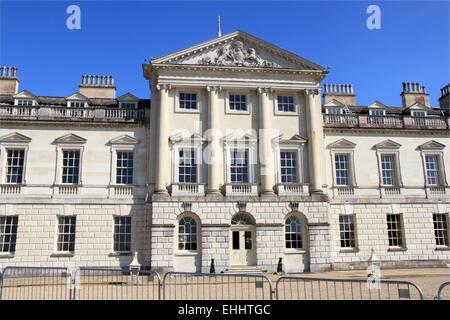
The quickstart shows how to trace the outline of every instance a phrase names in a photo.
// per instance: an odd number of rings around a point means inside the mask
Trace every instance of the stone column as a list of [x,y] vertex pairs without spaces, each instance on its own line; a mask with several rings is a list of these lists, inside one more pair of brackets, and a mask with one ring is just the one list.
[[270,99],[270,94],[272,90],[269,88],[258,88],[259,98],[259,153],[260,173],[262,190],[261,191],[261,195],[274,195],[273,187],[275,183],[274,174],[273,154],[271,146],[271,137],[270,133],[271,129],[270,124],[270,113],[273,112],[273,105]]
[[310,193],[322,193],[323,177],[322,173],[325,172],[325,158],[323,144],[323,125],[321,105],[319,93],[319,89],[305,89],[307,114],[308,134],[308,151],[309,165]]
[[221,89],[219,86],[207,86],[209,107],[208,112],[208,122],[209,140],[210,140],[208,149],[208,186],[207,193],[211,195],[219,195],[220,193],[219,189],[220,185],[219,177],[220,171],[220,158],[222,155],[220,149],[220,141],[219,118],[219,98],[218,96]]
[[169,92],[171,88],[171,84],[158,84],[157,88],[160,94],[159,101],[159,107],[158,128],[156,152],[157,153],[155,179],[155,192],[158,194],[168,194],[166,186],[168,182],[167,179],[171,163],[169,155],[169,146],[168,142],[169,134],[169,96]]

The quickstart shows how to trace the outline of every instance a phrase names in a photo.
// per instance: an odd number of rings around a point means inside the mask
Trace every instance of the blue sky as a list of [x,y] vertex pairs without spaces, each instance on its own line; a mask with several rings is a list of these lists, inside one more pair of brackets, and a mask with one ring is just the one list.
[[[324,66],[331,66],[331,70],[324,82],[353,84],[357,95],[357,103],[363,105],[378,100],[388,105],[401,106],[400,94],[403,81],[419,82],[426,87],[431,96],[431,104],[437,107],[441,87],[449,82],[449,1],[290,1],[286,2],[254,1],[201,1],[197,2],[185,1],[69,1],[10,1],[0,0],[0,64],[19,67],[18,75],[21,81],[21,89],[26,89],[38,95],[66,96],[76,91],[82,74],[115,75],[118,95],[130,92],[142,98],[149,98],[148,84],[142,75],[142,63],[148,58],[161,56],[213,38],[217,35],[217,15],[221,16],[223,34],[240,29]],[[70,30],[66,28],[66,7],[76,3],[81,9],[81,30]],[[377,4],[381,10],[381,30],[369,30],[366,26],[367,15],[366,10],[370,4]]]

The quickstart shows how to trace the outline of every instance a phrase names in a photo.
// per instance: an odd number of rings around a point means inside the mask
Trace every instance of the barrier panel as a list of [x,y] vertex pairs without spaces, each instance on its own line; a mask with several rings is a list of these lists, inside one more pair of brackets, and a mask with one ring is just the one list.
[[273,296],[273,289],[271,280],[267,277],[263,275],[237,274],[221,274],[199,273],[177,272],[169,272],[164,275],[162,289],[164,300],[272,300]]
[[[449,281],[441,284],[438,290],[437,297],[436,295],[435,300],[450,300],[450,281]],[[448,294],[444,294],[445,291]]]
[[414,283],[406,281],[384,280],[378,280],[374,281],[351,279],[333,279],[323,278],[293,277],[283,276],[278,279],[275,286],[276,299],[281,300],[398,300],[402,299],[415,300],[423,300],[423,296],[422,289]]
[[3,271],[3,278],[0,298],[4,300],[67,300],[72,298],[72,293],[70,285],[70,276],[67,271],[67,268],[45,267],[5,267]]
[[73,283],[74,299],[79,300],[160,300],[160,294],[161,279],[157,272],[150,270],[139,270],[131,271],[127,269],[110,269],[88,268],[83,267],[77,270]]

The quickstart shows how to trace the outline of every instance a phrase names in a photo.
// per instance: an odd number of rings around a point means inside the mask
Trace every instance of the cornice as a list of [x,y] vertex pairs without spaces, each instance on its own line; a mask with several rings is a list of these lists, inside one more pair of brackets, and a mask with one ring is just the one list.
[[401,133],[404,134],[424,134],[425,131],[427,134],[444,135],[450,135],[450,130],[446,129],[416,129],[394,128],[342,128],[324,127],[324,132],[339,132],[344,133],[348,132],[357,133],[373,133],[377,132],[388,133],[393,133],[397,134]]

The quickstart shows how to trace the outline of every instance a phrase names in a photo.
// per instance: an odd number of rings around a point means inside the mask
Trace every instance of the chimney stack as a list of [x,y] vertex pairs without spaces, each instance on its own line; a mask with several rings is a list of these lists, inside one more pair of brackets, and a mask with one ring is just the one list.
[[0,69],[0,94],[5,95],[14,95],[18,93],[19,84],[19,80],[17,77],[17,68],[15,67],[11,67],[1,66]]
[[402,107],[406,108],[418,102],[426,106],[430,107],[430,103],[429,94],[425,91],[425,87],[420,85],[417,81],[416,83],[410,82],[402,82],[403,90],[401,94],[402,100]]
[[82,75],[82,81],[79,87],[79,92],[85,96],[89,98],[116,98],[116,89],[114,81],[114,76],[92,75]]
[[324,84],[324,92],[322,96],[323,98],[323,104],[325,104],[333,100],[333,99],[343,103],[347,105],[352,106],[356,105],[356,95],[353,90],[353,86],[349,84]]
[[440,108],[444,110],[450,111],[450,84],[448,84],[442,88],[441,89],[441,96],[439,99]]

